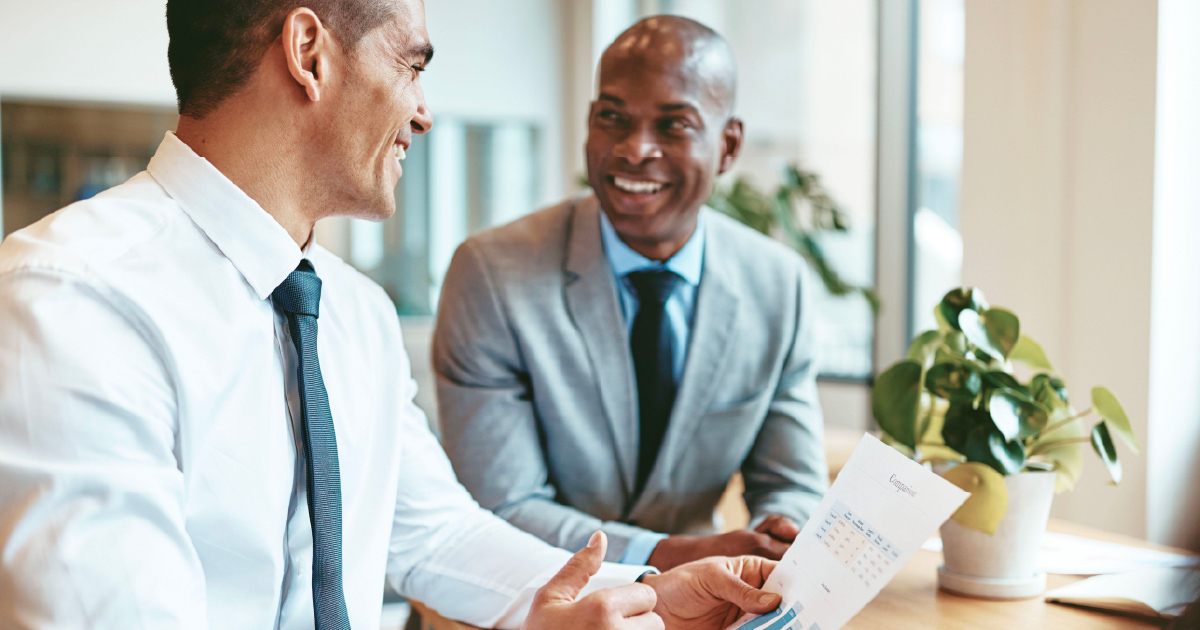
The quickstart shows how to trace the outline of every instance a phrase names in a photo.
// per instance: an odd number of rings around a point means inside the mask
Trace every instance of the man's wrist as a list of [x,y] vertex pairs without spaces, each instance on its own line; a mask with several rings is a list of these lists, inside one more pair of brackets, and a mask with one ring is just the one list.
[[650,564],[649,560],[660,542],[668,537],[666,535],[653,532],[646,531],[636,535],[630,539],[620,560],[620,564],[643,565]]

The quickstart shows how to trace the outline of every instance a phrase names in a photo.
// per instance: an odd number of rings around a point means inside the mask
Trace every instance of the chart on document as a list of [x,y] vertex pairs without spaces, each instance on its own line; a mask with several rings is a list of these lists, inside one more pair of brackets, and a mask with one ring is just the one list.
[[963,503],[968,494],[868,434],[864,437],[806,525],[763,587],[784,597],[779,609],[761,616],[744,616],[730,630],[838,630],[877,594],[930,535]]

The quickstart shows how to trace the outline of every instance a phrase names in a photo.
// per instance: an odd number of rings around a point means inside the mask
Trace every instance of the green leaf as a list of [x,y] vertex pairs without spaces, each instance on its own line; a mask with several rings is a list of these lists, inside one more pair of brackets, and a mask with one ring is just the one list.
[[952,290],[945,295],[938,307],[937,313],[948,326],[956,330],[961,330],[959,323],[960,312],[968,309],[978,311],[986,310],[988,306],[984,299],[982,291],[972,288],[958,288]]
[[978,373],[962,365],[950,363],[941,363],[933,366],[926,372],[925,381],[926,388],[932,393],[948,400],[972,401],[979,395],[982,385],[982,380]]
[[1101,422],[1096,424],[1091,433],[1091,442],[1094,449],[1105,464],[1114,485],[1119,484],[1122,477],[1122,467],[1118,457],[1106,422]]
[[1020,336],[1020,327],[1019,318],[1012,312],[1002,308],[990,308],[980,314],[989,338],[993,340],[1003,352],[1005,358],[1009,357],[1019,342]]
[[993,390],[989,400],[989,410],[996,427],[1002,432],[1007,440],[1029,437],[1038,433],[1048,425],[1049,413],[1028,401],[1027,397],[1019,395],[1014,391],[1006,389]]
[[900,443],[914,450],[917,442],[918,414],[920,403],[922,365],[915,361],[902,361],[895,364],[877,378],[872,393],[872,408],[873,414],[880,428]]
[[942,333],[936,330],[930,330],[922,333],[910,344],[907,355],[908,359],[920,362],[924,364],[928,357],[936,350],[937,346],[941,339]]
[[1031,381],[1030,392],[1035,401],[1051,411],[1067,405],[1068,401],[1068,393],[1062,380],[1044,373],[1035,375]]
[[991,357],[1000,360],[1006,359],[1015,346],[1019,337],[1019,321],[1015,315],[1003,309],[990,309],[981,313],[966,308],[958,314],[958,327],[972,344]]
[[993,535],[1006,513],[1009,499],[1004,477],[987,465],[969,462],[955,466],[943,474],[943,478],[972,495],[968,498],[951,517],[955,522],[964,527]]
[[1106,387],[1098,386],[1092,389],[1092,401],[1093,407],[1106,424],[1131,448],[1135,454],[1140,454],[1140,447],[1134,435],[1131,424],[1120,402]]
[[1011,360],[1020,362],[1032,369],[1037,370],[1055,371],[1044,350],[1039,344],[1027,335],[1020,334],[1018,340],[1008,356]]
[[1000,431],[990,422],[975,426],[967,434],[962,452],[970,461],[986,464],[1002,474],[1016,474],[1023,468],[1025,457],[1024,447],[1018,440],[1008,441]]
[[[1068,441],[1044,451],[1030,459],[1052,463],[1058,475],[1055,492],[1064,492],[1072,489],[1082,472],[1084,461],[1081,443],[1069,441],[1086,437],[1087,432],[1082,421],[1077,419],[1065,423],[1051,431],[1037,436],[1029,446],[1031,451],[1044,444]],[[1065,405],[1053,409],[1049,419],[1051,425],[1059,424],[1075,415],[1076,411]]]
[[943,418],[942,438],[945,445],[961,453],[965,454],[967,439],[972,429],[981,424],[990,424],[990,420],[985,412],[974,409],[971,403],[966,401],[951,402]]

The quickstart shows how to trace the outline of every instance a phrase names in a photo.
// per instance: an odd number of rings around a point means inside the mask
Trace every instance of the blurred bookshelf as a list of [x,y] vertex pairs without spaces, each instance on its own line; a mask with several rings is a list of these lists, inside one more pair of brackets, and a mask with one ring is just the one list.
[[2,174],[3,216],[2,234],[6,235],[29,225],[72,202],[88,198],[125,181],[145,168],[166,131],[175,128],[178,118],[174,107],[121,106],[117,105],[0,99],[0,170]]

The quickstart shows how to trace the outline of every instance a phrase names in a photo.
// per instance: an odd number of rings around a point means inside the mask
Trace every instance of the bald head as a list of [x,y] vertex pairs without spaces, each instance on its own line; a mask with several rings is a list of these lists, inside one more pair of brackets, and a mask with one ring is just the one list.
[[736,96],[737,68],[731,48],[723,37],[710,28],[696,21],[681,16],[659,15],[643,19],[625,31],[610,45],[601,58],[599,73],[600,83],[608,75],[636,67],[644,67],[668,74],[672,74],[694,85],[706,99],[706,104],[727,116],[732,114]]
[[589,180],[603,210],[621,239],[640,254],[653,260],[669,260],[694,233],[701,207],[712,191],[716,177],[731,168],[743,145],[743,122],[732,114],[736,84],[736,65],[726,40],[704,25],[682,17],[657,16],[640,21],[617,38],[601,57],[596,99],[591,106],[586,147]]

